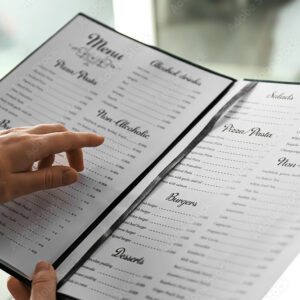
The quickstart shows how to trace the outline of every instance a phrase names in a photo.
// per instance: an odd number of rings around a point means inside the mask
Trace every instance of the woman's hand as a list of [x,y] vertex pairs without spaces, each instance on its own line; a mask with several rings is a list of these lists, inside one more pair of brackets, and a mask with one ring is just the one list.
[[[78,179],[77,171],[83,171],[83,160],[82,147],[96,147],[103,143],[104,139],[103,137],[90,133],[78,133],[67,131],[63,125],[59,124],[52,125],[40,125],[32,127],[28,127],[16,128],[4,131],[0,131],[0,204],[21,196],[27,194],[40,190],[58,187],[68,185],[74,182]],[[66,166],[52,166],[56,154],[61,152],[66,152],[70,167]],[[32,171],[33,162],[39,161],[37,171]]]
[[49,263],[45,262],[41,262],[36,265],[35,271],[33,277],[32,285],[31,289],[27,286],[23,284],[15,278],[11,277],[8,279],[7,286],[10,292],[15,300],[56,300],[56,285],[57,283],[56,274],[53,268]]

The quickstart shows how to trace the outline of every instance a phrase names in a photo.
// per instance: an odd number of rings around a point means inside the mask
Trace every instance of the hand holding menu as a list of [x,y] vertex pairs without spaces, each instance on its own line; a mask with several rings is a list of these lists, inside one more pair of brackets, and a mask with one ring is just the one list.
[[[105,142],[102,147],[85,151],[85,169],[78,183],[69,187],[33,194],[3,205],[0,209],[1,213],[0,231],[1,259],[3,265],[15,270],[19,274],[30,279],[36,262],[47,259],[57,268],[66,256],[87,236],[92,224],[98,224],[138,182],[158,161],[172,143],[176,142],[219,94],[231,84],[232,80],[199,69],[158,51],[142,45],[111,30],[97,24],[80,14],[2,81],[0,103],[2,129],[27,125],[59,122],[65,124],[70,130],[95,132],[105,136]],[[63,161],[63,156],[56,163]]]
[[[0,207],[0,260],[2,268],[26,282],[30,281],[35,264],[41,260],[47,260],[55,266],[59,281],[59,292],[67,297],[85,299],[188,299],[255,299],[263,295],[299,249],[291,247],[299,237],[299,209],[297,191],[300,177],[297,150],[300,90],[298,85],[275,83],[259,83],[252,92],[241,97],[249,85],[247,81],[237,81],[202,68],[126,37],[80,14],[29,57],[0,83],[0,129],[43,123],[61,123],[74,131],[88,131],[104,135],[105,141],[101,148],[85,150],[85,169],[77,183],[69,187],[39,192],[15,200]],[[186,156],[164,179],[160,175],[182,152]],[[209,133],[206,126],[229,105],[233,104]],[[162,184],[142,202],[137,200],[154,182]],[[57,165],[66,161],[63,154],[56,158]],[[107,241],[102,243],[116,226],[123,222]]]

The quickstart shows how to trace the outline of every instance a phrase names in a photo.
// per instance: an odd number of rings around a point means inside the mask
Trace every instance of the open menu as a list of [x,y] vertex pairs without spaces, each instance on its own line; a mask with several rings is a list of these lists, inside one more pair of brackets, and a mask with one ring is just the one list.
[[[103,135],[106,141],[98,148],[85,150],[85,168],[76,184],[58,189],[38,192],[15,200],[0,207],[0,267],[29,284],[37,261],[46,260],[54,265],[58,276],[59,296],[68,299],[218,299],[224,300],[247,299],[260,299],[267,291],[300,250],[299,144],[300,88],[297,84],[269,82],[238,81],[198,66],[127,37],[80,13],[3,79],[0,84],[0,129],[44,123],[62,123],[72,131],[89,131]],[[56,164],[66,163],[65,156],[57,155]]]

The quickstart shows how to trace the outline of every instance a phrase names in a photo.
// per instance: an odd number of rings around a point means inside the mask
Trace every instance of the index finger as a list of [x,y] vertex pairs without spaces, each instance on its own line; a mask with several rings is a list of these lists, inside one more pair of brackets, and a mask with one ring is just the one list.
[[69,152],[73,150],[85,147],[94,147],[98,146],[103,143],[104,139],[103,137],[92,133],[74,132],[68,132],[60,132],[52,133],[41,135],[37,135],[31,142],[31,160],[36,161],[45,158],[51,154],[55,154],[63,152]]

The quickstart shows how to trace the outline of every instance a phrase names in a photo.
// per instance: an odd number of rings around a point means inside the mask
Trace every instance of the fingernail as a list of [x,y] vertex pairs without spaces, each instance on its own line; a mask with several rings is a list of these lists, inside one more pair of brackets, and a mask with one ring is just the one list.
[[77,181],[78,177],[78,176],[76,172],[77,171],[70,170],[66,170],[65,172],[64,170],[62,177],[62,181],[63,185],[68,185],[73,183]]
[[50,270],[50,264],[47,262],[39,262],[36,266],[35,272],[37,273],[42,271],[46,271]]

